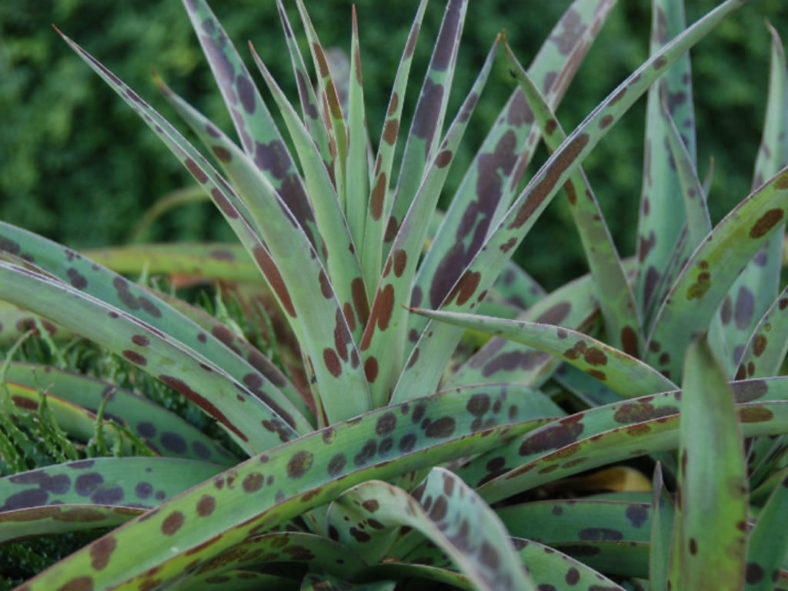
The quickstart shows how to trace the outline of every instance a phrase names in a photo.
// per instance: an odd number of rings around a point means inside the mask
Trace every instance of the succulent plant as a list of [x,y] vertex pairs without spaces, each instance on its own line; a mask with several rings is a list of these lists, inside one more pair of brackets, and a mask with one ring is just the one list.
[[[114,528],[20,586],[19,590],[174,589],[408,589],[430,584],[466,589],[788,589],[786,528],[780,524],[788,499],[788,383],[780,370],[786,354],[786,294],[780,278],[788,189],[786,58],[775,30],[768,112],[752,193],[713,228],[697,171],[688,50],[744,2],[728,0],[687,28],[682,0],[654,0],[651,56],[567,135],[553,113],[615,1],[575,0],[526,71],[504,38],[497,39],[453,121],[444,126],[467,1],[449,0],[399,160],[396,155],[411,61],[428,2],[421,0],[395,77],[377,150],[366,127],[359,38],[355,17],[347,78],[335,77],[302,1],[296,2],[315,69],[314,85],[286,11],[278,4],[299,93],[300,114],[250,47],[288,136],[285,140],[245,65],[204,0],[183,2],[232,116],[240,145],[160,82],[165,96],[214,158],[221,171],[142,98],[70,38],[62,37],[150,126],[212,199],[241,244],[95,253],[94,259],[0,221],[0,297],[10,303],[3,320],[51,339],[75,333],[92,340],[195,404],[222,428],[225,440],[213,438],[156,402],[113,383],[48,366],[12,362],[10,350],[2,369],[4,406],[0,453],[7,463],[28,448],[25,431],[45,428],[55,464],[30,470],[20,461],[0,483],[0,541],[106,527]],[[621,260],[581,164],[632,104],[647,92],[648,100],[644,180],[637,257]],[[233,329],[191,305],[127,279],[97,262],[124,269],[123,256],[146,261],[147,270],[259,283],[239,290],[242,306],[265,300],[286,361],[274,363]],[[592,272],[548,294],[512,261],[512,255],[547,205],[564,190]],[[465,174],[445,214],[436,208],[454,156],[502,44],[516,87]],[[522,180],[541,137],[551,155],[530,179]],[[103,443],[92,452],[72,443],[92,438]]]

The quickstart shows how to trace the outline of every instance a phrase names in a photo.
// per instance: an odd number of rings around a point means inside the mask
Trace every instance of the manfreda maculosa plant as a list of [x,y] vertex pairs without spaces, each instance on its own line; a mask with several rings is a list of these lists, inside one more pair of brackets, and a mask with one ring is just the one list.
[[[161,89],[217,166],[100,62],[63,34],[65,40],[148,124],[205,190],[237,235],[241,246],[182,247],[154,252],[151,271],[177,271],[182,260],[198,261],[201,274],[227,280],[260,276],[299,347],[301,385],[236,333],[202,311],[124,278],[84,256],[19,228],[0,222],[0,297],[41,317],[30,321],[44,334],[76,333],[101,345],[194,402],[223,428],[245,459],[148,399],[109,383],[49,367],[5,361],[3,458],[13,457],[16,430],[38,412],[58,425],[52,440],[104,437],[123,457],[86,458],[64,443],[62,462],[0,479],[0,541],[105,526],[117,527],[20,586],[19,590],[178,589],[410,589],[428,583],[463,589],[788,589],[785,558],[788,536],[780,521],[788,501],[788,383],[780,374],[786,351],[786,294],[780,276],[788,187],[786,64],[778,34],[774,32],[768,108],[752,193],[713,228],[706,207],[707,187],[698,179],[688,50],[744,2],[727,0],[687,28],[681,0],[654,0],[651,56],[568,134],[553,113],[615,1],[575,0],[526,70],[504,39],[498,38],[451,123],[446,110],[468,1],[449,0],[408,132],[400,134],[411,60],[428,2],[421,0],[394,81],[377,149],[366,127],[359,35],[354,23],[347,80],[335,78],[302,1],[296,1],[315,72],[311,76],[284,7],[278,4],[300,97],[294,106],[249,47],[284,127],[279,130],[247,68],[204,0],[183,2],[230,111],[240,145],[160,82]],[[636,258],[620,259],[581,163],[638,98],[648,93],[644,183]],[[590,273],[548,294],[510,259],[547,204],[565,193],[588,260]],[[464,175],[446,212],[435,210],[454,155],[501,46],[517,86]],[[654,471],[652,486],[617,486],[633,458]],[[530,179],[523,179],[540,137],[551,155]],[[119,253],[102,254],[110,266]]]

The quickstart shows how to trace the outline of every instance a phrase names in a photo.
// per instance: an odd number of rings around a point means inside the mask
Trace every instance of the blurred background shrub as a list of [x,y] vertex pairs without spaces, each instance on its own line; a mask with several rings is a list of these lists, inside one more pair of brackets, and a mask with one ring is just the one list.
[[[102,60],[166,116],[176,119],[152,83],[152,70],[225,129],[232,128],[180,2],[140,0],[112,3],[101,0],[6,0],[0,3],[0,218],[78,248],[124,243],[143,211],[167,193],[192,185],[187,174],[129,109],[68,49],[49,26],[52,22]],[[710,157],[716,161],[709,203],[714,222],[748,191],[765,105],[770,39],[764,23],[765,17],[788,38],[788,8],[784,0],[753,0],[696,48],[693,61],[701,178],[706,174]],[[567,132],[647,55],[650,13],[648,0],[621,0],[557,111]],[[623,256],[634,252],[641,174],[644,109],[643,100],[590,156],[585,167]],[[527,62],[571,0],[488,0],[470,3],[457,77],[456,109],[497,32],[505,26],[509,41]],[[369,126],[376,142],[395,71],[416,4],[415,0],[357,0]],[[521,247],[520,261],[549,288],[583,271],[583,256],[573,232],[567,207],[560,198],[551,206]],[[239,49],[250,39],[290,96],[296,95],[273,0],[223,0],[212,5]],[[161,241],[233,239],[226,226],[207,202],[181,207],[158,222],[145,239]],[[502,59],[472,122],[456,170],[464,168],[514,86]],[[350,42],[350,0],[306,1],[324,45],[346,48]],[[433,36],[441,19],[443,2],[434,1],[428,11],[423,34]],[[716,0],[688,0],[688,18],[691,22],[717,4]],[[419,43],[413,74],[419,81],[427,62],[430,42]],[[456,174],[448,184],[449,196],[461,179]],[[416,96],[407,96],[412,109]]]

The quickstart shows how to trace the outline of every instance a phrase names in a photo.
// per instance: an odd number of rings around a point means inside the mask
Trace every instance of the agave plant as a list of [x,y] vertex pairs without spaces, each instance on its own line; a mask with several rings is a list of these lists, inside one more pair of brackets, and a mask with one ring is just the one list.
[[[102,527],[115,528],[20,586],[23,591],[121,589],[410,589],[430,582],[461,589],[763,589],[788,586],[786,529],[779,523],[788,502],[788,381],[779,375],[786,352],[786,292],[780,291],[781,250],[788,199],[786,64],[776,31],[763,147],[757,159],[753,192],[713,229],[697,169],[688,49],[743,3],[728,0],[687,28],[681,0],[654,0],[651,56],[567,136],[553,113],[615,1],[575,0],[526,71],[504,39],[497,39],[452,123],[444,125],[467,1],[449,0],[399,161],[394,167],[410,68],[427,1],[420,2],[394,82],[377,150],[366,127],[359,41],[355,18],[347,79],[336,78],[301,0],[296,1],[315,71],[314,84],[282,3],[279,10],[298,88],[299,113],[250,47],[288,136],[285,141],[241,58],[204,0],[184,1],[235,125],[240,145],[160,82],[162,91],[218,164],[219,170],[141,97],[71,39],[63,38],[151,127],[211,198],[237,235],[241,246],[177,247],[144,255],[149,271],[186,272],[227,280],[262,278],[279,322],[293,335],[302,384],[228,327],[187,304],[130,281],[83,255],[0,222],[0,297],[41,317],[15,311],[21,330],[33,326],[51,338],[73,333],[89,338],[189,399],[219,424],[243,458],[147,398],[100,380],[42,366],[5,362],[3,458],[13,456],[16,431],[36,417],[51,418],[54,442],[93,435],[110,441],[121,457],[91,458],[64,442],[61,462],[0,479],[0,540]],[[647,92],[648,102],[644,181],[637,258],[621,260],[580,165],[634,102]],[[564,189],[589,262],[590,273],[548,294],[510,259],[543,210]],[[502,43],[516,86],[443,214],[435,209],[456,150]],[[523,179],[540,137],[552,154],[532,178]],[[123,271],[122,251],[96,256]]]

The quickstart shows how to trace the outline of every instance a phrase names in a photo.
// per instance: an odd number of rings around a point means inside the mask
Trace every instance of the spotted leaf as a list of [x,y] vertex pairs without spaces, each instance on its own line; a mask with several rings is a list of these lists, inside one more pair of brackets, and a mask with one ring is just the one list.
[[56,317],[72,329],[110,349],[187,397],[216,419],[243,448],[251,453],[297,436],[296,430],[278,412],[250,390],[208,359],[185,347],[176,340],[130,314],[103,302],[77,289],[34,272],[0,261],[0,297],[21,304],[46,316]]
[[703,336],[693,343],[686,356],[679,433],[679,459],[680,465],[668,586],[678,589],[741,589],[744,581],[747,537],[748,489],[739,419],[746,425],[746,418],[741,417],[737,420],[732,393],[726,382],[724,371],[714,357]]
[[[596,108],[552,155],[523,190],[498,226],[489,233],[480,250],[466,266],[454,285],[440,304],[441,308],[453,312],[466,311],[493,282],[502,271],[514,248],[520,244],[543,210],[582,161],[635,101],[664,71],[726,16],[741,6],[739,0],[728,0],[702,18],[644,63]],[[462,329],[430,322],[425,328],[412,350],[419,350],[419,357],[407,364],[392,395],[392,400],[399,400],[401,396],[432,392],[440,378],[440,372],[433,368],[444,366],[462,335]],[[600,125],[603,118],[609,125]]]
[[675,389],[675,384],[644,363],[602,342],[574,330],[535,322],[499,319],[460,313],[414,309],[415,313],[466,328],[471,328],[519,342],[558,357],[591,375],[624,397],[635,397]]
[[171,498],[190,487],[217,474],[223,468],[217,465],[198,461],[167,458],[144,458],[121,457],[80,460],[19,473],[0,479],[0,543],[23,537],[113,525],[129,519]]
[[345,527],[338,531],[339,541],[361,548],[378,537],[376,529],[380,529],[383,536],[404,525],[416,529],[450,556],[455,567],[460,570],[480,589],[537,589],[524,569],[504,527],[487,505],[461,480],[449,471],[434,467],[425,480],[409,495],[404,491],[383,482],[367,482],[350,489],[335,502],[344,508],[339,512]]

